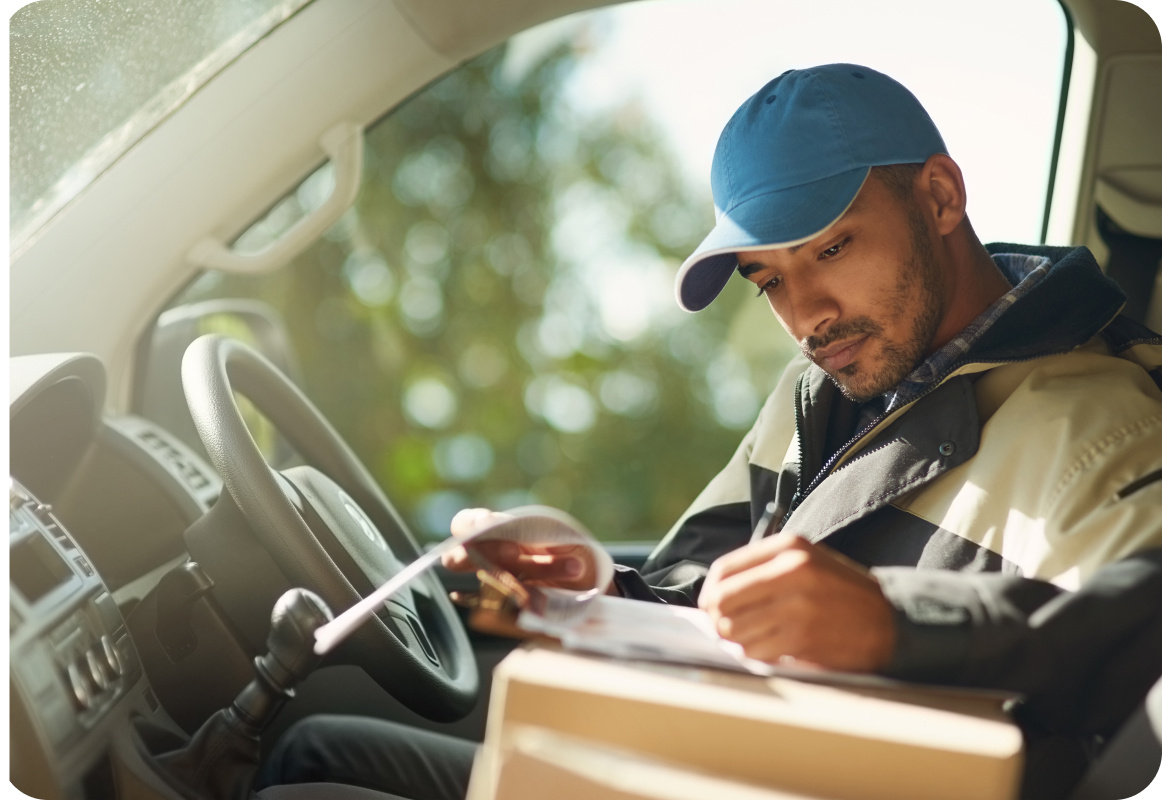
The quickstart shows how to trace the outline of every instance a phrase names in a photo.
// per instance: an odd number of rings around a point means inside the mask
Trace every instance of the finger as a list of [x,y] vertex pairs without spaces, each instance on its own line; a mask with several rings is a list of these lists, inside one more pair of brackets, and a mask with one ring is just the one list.
[[[482,567],[490,568],[494,566],[502,569],[513,571],[520,567],[524,553],[521,545],[516,542],[504,540],[476,540],[465,545],[463,549],[467,550],[468,558]],[[477,556],[483,557],[482,561]]]
[[725,618],[719,622],[720,630],[728,631],[732,635],[722,637],[739,643],[748,657],[773,663],[785,658],[802,658],[812,653],[812,633],[818,626],[818,619],[813,614],[815,610],[808,599],[800,595],[793,595],[778,600],[760,609],[750,609],[746,614]]
[[489,513],[489,509],[477,508],[467,508],[461,510],[455,514],[450,523],[450,531],[453,536],[460,537],[467,536],[475,532],[477,519],[483,515]]
[[715,619],[715,628],[722,638],[742,644],[751,642],[770,634],[778,625],[778,616],[772,612],[773,604],[765,604],[750,607],[739,613],[727,616],[720,616]]
[[742,645],[746,657],[773,664],[795,659],[793,654],[796,649],[788,628],[779,627],[772,630],[768,636],[750,641]]
[[561,560],[569,558],[573,558],[582,562],[582,568],[593,562],[592,554],[588,547],[584,546],[568,544],[564,545],[542,545],[522,543],[521,547],[523,555],[531,555],[546,556]]
[[792,549],[806,549],[813,546],[809,543],[788,531],[779,533],[725,554],[713,562],[707,579],[720,580],[769,560],[779,553]]
[[738,642],[749,657],[773,663],[787,657],[832,669],[852,671],[875,671],[889,663],[895,648],[895,632],[892,610],[882,596],[870,593],[861,586],[850,583],[847,590],[835,582],[823,586],[785,594],[762,608],[751,607],[739,614],[720,618],[716,625],[725,637]]
[[512,571],[520,580],[537,585],[553,586],[577,590],[586,590],[594,588],[594,571],[584,560],[571,555],[523,554]]
[[734,615],[751,605],[768,604],[779,596],[795,590],[812,580],[812,565],[813,555],[810,551],[796,548],[784,551],[743,571],[732,574],[712,583],[708,580],[700,597],[700,606],[714,617]]
[[836,640],[826,626],[813,625],[791,614],[782,614],[787,609],[780,609],[779,622],[763,635],[750,638],[740,644],[748,657],[773,664],[791,661],[799,665],[816,665],[833,669],[866,671],[867,667],[864,663],[861,654],[851,647],[848,641]]
[[521,552],[518,543],[506,541],[489,541],[483,542],[477,541],[465,546],[454,548],[441,557],[441,561],[444,566],[455,571],[474,571],[480,566],[468,549],[472,550],[484,556],[487,560],[500,567],[510,570],[517,566]]
[[[576,544],[542,544],[524,541],[518,543],[504,539],[493,539],[488,532],[467,546],[479,549],[499,560],[510,561],[514,567],[518,566],[517,557],[521,557],[520,564],[539,564],[562,563],[569,559],[578,562],[567,569],[576,570],[569,575],[579,576],[585,572],[595,570],[595,560],[589,547]],[[535,561],[528,561],[533,557],[537,557]]]
[[442,556],[442,563],[449,569],[455,571],[474,571],[481,568],[504,570],[522,582],[542,586],[552,586],[582,591],[594,588],[596,571],[589,558],[579,558],[575,547],[564,548],[562,553],[529,553],[514,541],[477,540],[465,546],[453,549]]
[[[520,581],[541,586],[553,586],[581,591],[592,589],[595,585],[596,569],[589,554],[574,546],[555,548],[557,552],[531,552],[512,541],[478,540],[463,547],[455,548],[442,556],[443,565],[453,571],[474,571],[480,568],[505,570]],[[483,556],[483,560],[472,556]]]
[[444,567],[454,571],[466,571],[474,568],[464,547],[458,547],[442,554],[441,559],[441,563]]
[[470,536],[482,528],[506,519],[511,519],[512,515],[494,511],[484,508],[468,508],[460,511],[454,516],[450,524],[450,530],[453,536],[460,538]]
[[773,558],[750,569],[732,575],[720,583],[718,609],[724,615],[735,614],[750,606],[768,604],[810,585],[815,579],[815,568],[811,553],[798,550],[781,552]]

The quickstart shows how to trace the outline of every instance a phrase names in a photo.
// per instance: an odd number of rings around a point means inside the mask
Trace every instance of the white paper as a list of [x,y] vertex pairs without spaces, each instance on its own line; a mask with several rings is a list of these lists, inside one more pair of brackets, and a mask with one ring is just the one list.
[[[895,688],[904,685],[899,681],[871,674],[832,671],[789,663],[774,665],[746,657],[740,644],[721,638],[716,632],[708,614],[700,609],[607,596],[602,596],[591,603],[585,616],[572,622],[557,623],[532,614],[522,613],[518,619],[519,626],[526,630],[558,638],[566,649],[592,653],[621,659],[651,661],[716,668],[768,677],[783,677],[833,685],[879,688]],[[938,687],[943,691],[1000,698],[1016,697],[1009,693],[958,688]]]
[[596,572],[594,589],[583,591],[560,589],[540,589],[547,601],[545,612],[549,618],[560,621],[580,616],[592,600],[603,595],[613,577],[613,563],[608,554],[579,522],[564,512],[545,506],[525,506],[504,512],[492,523],[467,536],[447,539],[426,552],[366,597],[315,631],[314,653],[322,655],[330,651],[360,625],[370,618],[386,600],[439,562],[445,553],[468,543],[488,541],[511,541],[524,545],[555,546],[575,544],[585,546],[593,555]]

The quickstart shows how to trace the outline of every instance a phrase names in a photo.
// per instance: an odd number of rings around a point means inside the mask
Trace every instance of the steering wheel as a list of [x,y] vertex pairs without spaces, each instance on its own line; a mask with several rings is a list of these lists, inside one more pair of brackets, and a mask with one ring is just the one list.
[[[266,358],[237,340],[211,334],[200,337],[188,347],[182,362],[182,383],[195,426],[212,463],[249,529],[290,584],[310,589],[322,597],[336,614],[354,604],[416,557],[421,551],[407,527],[361,462],[309,399]],[[339,648],[342,657],[362,667],[381,687],[418,713],[435,721],[461,718],[474,704],[479,684],[474,654],[460,618],[435,575],[430,571],[390,599]],[[267,463],[254,440],[233,397],[235,390],[248,398],[309,464],[278,472]]]

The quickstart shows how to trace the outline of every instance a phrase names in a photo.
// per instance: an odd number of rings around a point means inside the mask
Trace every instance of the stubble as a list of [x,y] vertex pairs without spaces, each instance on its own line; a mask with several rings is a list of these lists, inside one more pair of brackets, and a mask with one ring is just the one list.
[[813,360],[812,353],[834,342],[867,334],[870,342],[879,341],[882,352],[872,371],[858,360],[828,375],[846,397],[856,402],[865,402],[885,393],[899,384],[921,363],[941,321],[943,279],[933,251],[924,220],[916,207],[909,204],[908,217],[911,254],[900,272],[897,284],[886,303],[886,315],[895,318],[911,317],[913,321],[907,338],[901,341],[891,341],[883,339],[883,326],[866,315],[838,323],[822,337],[809,337],[799,343],[803,353]]

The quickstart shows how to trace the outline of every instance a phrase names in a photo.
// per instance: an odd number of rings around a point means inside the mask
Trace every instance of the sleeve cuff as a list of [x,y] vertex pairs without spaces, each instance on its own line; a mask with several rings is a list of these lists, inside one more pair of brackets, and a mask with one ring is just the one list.
[[697,590],[701,587],[701,577],[681,582],[678,586],[652,585],[636,570],[622,565],[615,565],[613,580],[615,587],[622,597],[638,600],[688,606],[696,605]]
[[902,679],[929,682],[958,683],[968,660],[972,630],[972,607],[980,599],[963,581],[947,581],[945,574],[936,571],[923,572],[913,569],[881,568],[871,570],[879,582],[884,595],[893,608],[896,627],[896,641],[893,657],[883,674]]

